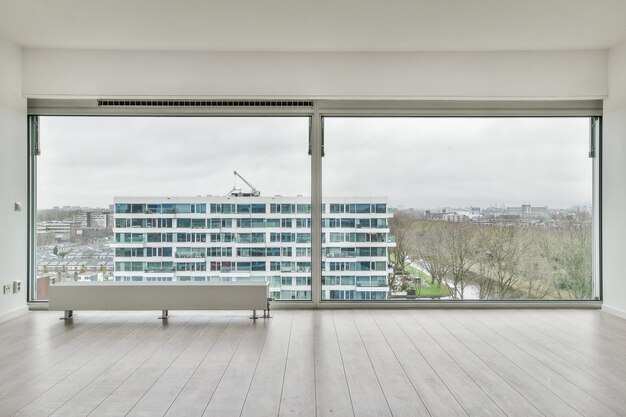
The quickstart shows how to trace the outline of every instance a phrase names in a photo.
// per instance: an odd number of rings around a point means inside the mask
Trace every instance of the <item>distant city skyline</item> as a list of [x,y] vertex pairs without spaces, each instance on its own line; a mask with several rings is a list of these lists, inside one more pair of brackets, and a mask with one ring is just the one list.
[[[328,196],[387,196],[391,207],[422,210],[443,207],[488,207],[494,205],[517,206],[525,203],[553,208],[567,208],[592,205],[592,160],[587,157],[589,120],[584,118],[331,118],[325,120],[325,156],[323,160],[324,193]],[[78,206],[108,208],[115,196],[171,196],[226,195],[233,186],[233,170],[237,170],[265,196],[310,195],[310,158],[308,154],[308,119],[300,117],[270,118],[173,117],[165,118],[129,117],[42,117],[40,125],[42,154],[38,158],[38,206],[42,209],[58,206]],[[238,189],[247,187],[238,180]]]
[[[482,206],[475,204],[464,206],[459,206],[443,205],[435,207],[413,207],[393,206],[389,205],[390,209],[405,210],[442,210],[446,209],[455,210],[468,210],[473,207],[478,207],[482,210],[487,209],[492,209],[496,208],[503,209],[516,207],[520,207],[524,204],[529,204],[533,207],[547,207],[548,209],[561,210],[580,208],[592,209],[591,204],[583,205],[574,205],[566,207],[553,207],[541,204],[534,204],[526,202],[518,205],[510,204],[493,204],[485,206]],[[63,210],[67,211],[86,210],[101,211],[112,210],[113,203],[105,207],[99,206],[65,206],[39,207],[38,210]],[[185,196],[138,196],[140,197],[187,197]],[[194,198],[198,196],[186,196]],[[136,198],[137,196],[126,196]],[[282,196],[285,197],[294,197],[292,196]],[[362,196],[353,196],[357,198]]]

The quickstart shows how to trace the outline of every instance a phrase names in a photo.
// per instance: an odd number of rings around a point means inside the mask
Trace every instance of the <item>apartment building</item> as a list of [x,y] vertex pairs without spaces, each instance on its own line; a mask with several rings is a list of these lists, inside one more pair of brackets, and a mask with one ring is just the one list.
[[112,213],[108,211],[82,211],[82,210],[74,214],[74,222],[80,224],[81,227],[99,228],[102,229],[110,227],[112,219]]
[[[309,197],[208,196],[204,197],[116,197],[114,219],[115,281],[207,281],[212,282],[269,281],[271,297],[281,300],[311,300],[311,206]],[[377,300],[387,299],[388,277],[391,272],[388,262],[388,251],[394,244],[389,236],[387,198],[359,197],[336,197],[323,202],[322,247],[322,299]]]

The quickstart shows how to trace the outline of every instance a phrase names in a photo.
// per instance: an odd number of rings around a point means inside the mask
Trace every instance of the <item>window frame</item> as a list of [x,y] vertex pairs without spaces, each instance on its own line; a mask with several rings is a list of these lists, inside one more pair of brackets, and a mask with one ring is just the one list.
[[[309,153],[311,157],[311,300],[276,301],[274,305],[281,308],[397,308],[441,307],[445,308],[526,307],[577,307],[600,308],[602,298],[602,100],[412,100],[408,99],[388,100],[365,100],[301,99],[311,105],[301,105],[254,106],[252,101],[223,100],[230,105],[205,107],[180,107],[176,105],[162,105],[153,107],[137,106],[99,106],[99,99],[28,99],[28,132],[27,136],[28,174],[28,258],[27,300],[32,307],[47,305],[47,301],[36,301],[34,296],[36,271],[36,192],[38,139],[39,135],[38,116],[129,116],[193,117],[204,116],[231,117],[309,117]],[[594,120],[591,137],[595,140],[595,155],[593,163],[593,284],[595,300],[552,300],[548,301],[522,300],[507,301],[481,300],[396,301],[388,300],[322,300],[322,174],[322,159],[324,155],[324,117],[587,117]],[[241,104],[232,105],[233,101]]]

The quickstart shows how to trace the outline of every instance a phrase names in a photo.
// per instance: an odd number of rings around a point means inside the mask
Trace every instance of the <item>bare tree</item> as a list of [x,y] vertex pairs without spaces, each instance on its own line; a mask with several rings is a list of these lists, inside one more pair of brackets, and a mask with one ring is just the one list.
[[392,256],[391,260],[393,265],[394,276],[399,275],[403,276],[406,275],[406,268],[410,263],[410,256],[414,248],[414,234],[413,225],[415,221],[415,217],[408,213],[403,211],[397,211],[389,220],[390,234],[395,237],[395,247],[391,248],[390,252]]
[[554,231],[535,228],[525,231],[526,243],[520,265],[520,279],[517,285],[517,289],[520,295],[520,298],[531,299],[555,298],[557,295],[551,277],[553,269],[547,259],[542,253],[542,247],[540,243],[544,240],[543,236]]
[[557,226],[554,233],[548,236],[543,242],[544,254],[552,266],[554,271],[552,276],[558,298],[573,299],[590,299],[592,295],[592,232],[590,219],[584,213],[579,216],[562,221]]
[[513,226],[496,225],[496,226],[482,228],[479,233],[478,244],[480,254],[479,259],[480,281],[480,299],[505,299],[510,297],[514,291],[521,277],[522,257],[527,245],[523,232],[520,228]]
[[410,256],[415,260],[418,261],[421,265],[431,277],[433,283],[441,286],[450,269],[446,243],[449,226],[445,223],[433,221],[422,221],[417,224],[415,228],[413,251]]
[[449,266],[449,280],[452,287],[452,297],[455,299],[463,299],[465,286],[472,275],[472,268],[476,262],[478,254],[476,242],[477,238],[476,230],[476,226],[465,223],[457,223],[453,224],[446,224],[445,243],[446,250]]

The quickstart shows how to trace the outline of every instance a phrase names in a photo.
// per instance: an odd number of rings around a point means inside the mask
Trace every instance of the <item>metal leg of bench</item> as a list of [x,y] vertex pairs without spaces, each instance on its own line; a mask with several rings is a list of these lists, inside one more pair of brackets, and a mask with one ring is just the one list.
[[267,305],[266,310],[263,311],[263,318],[271,318],[270,311],[270,301],[273,299],[269,298],[267,300]]
[[168,310],[162,310],[162,315],[159,317],[158,318],[162,320],[167,320],[168,318]]
[[252,317],[251,315],[250,319],[256,320],[260,317],[257,316],[257,310],[252,310]]
[[73,319],[73,310],[65,310],[64,313],[64,317],[61,317],[60,320],[69,320]]

